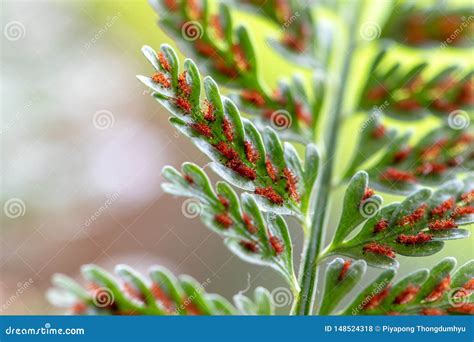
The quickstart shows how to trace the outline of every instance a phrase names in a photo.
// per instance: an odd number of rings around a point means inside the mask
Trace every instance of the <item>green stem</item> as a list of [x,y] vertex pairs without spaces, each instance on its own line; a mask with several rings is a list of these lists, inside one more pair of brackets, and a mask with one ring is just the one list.
[[[327,127],[325,130],[324,140],[326,151],[321,170],[317,183],[315,186],[316,192],[313,197],[315,198],[310,214],[312,219],[309,229],[309,235],[306,241],[303,253],[302,262],[300,269],[300,292],[295,301],[292,313],[298,315],[311,315],[313,308],[315,291],[318,272],[318,263],[324,258],[321,258],[321,251],[323,239],[323,229],[326,217],[333,178],[333,172],[338,136],[342,114],[344,99],[351,61],[354,49],[353,40],[349,38],[348,42],[347,53],[336,67],[336,71],[341,70],[338,84],[336,84],[336,89],[334,98],[332,98],[331,108],[328,112],[328,118]],[[349,35],[353,34],[357,21],[356,19],[357,15],[354,15],[354,19],[350,27]]]

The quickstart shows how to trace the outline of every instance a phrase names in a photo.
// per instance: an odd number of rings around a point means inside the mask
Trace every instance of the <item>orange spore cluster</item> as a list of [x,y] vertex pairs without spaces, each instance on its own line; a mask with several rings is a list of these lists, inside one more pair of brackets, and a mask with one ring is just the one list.
[[350,267],[352,263],[352,261],[350,260],[346,260],[343,265],[339,274],[338,279],[340,281],[344,279],[346,274]]
[[230,217],[227,213],[223,213],[215,215],[215,221],[224,228],[229,228],[233,223],[232,219]]
[[425,232],[421,232],[415,235],[410,235],[400,234],[397,238],[397,242],[401,244],[409,245],[413,245],[427,243],[425,242],[431,241],[432,237],[432,235],[424,233]]
[[282,197],[277,193],[275,191],[272,187],[268,187],[260,188],[256,188],[255,191],[256,194],[262,196],[266,198],[271,202],[278,205],[282,205],[284,201]]
[[416,181],[416,178],[411,172],[398,170],[394,168],[389,168],[379,176],[382,181],[394,182],[413,183]]
[[395,254],[392,248],[375,242],[372,242],[367,244],[363,247],[363,251],[365,252],[369,252],[374,254],[383,255],[391,258],[395,258]]

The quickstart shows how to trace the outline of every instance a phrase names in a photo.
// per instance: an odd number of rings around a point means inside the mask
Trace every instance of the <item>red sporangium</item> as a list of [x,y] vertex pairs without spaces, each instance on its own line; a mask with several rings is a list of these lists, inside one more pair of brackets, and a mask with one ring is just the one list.
[[265,163],[267,173],[270,178],[273,182],[275,182],[277,178],[276,173],[275,167],[274,167],[269,158],[269,156],[267,156]]
[[239,243],[242,247],[248,251],[253,253],[257,253],[259,250],[258,246],[255,242],[251,241],[249,241],[241,240]]
[[254,234],[258,231],[258,228],[253,224],[251,219],[249,215],[243,212],[242,219],[246,228],[249,233]]
[[390,258],[395,258],[396,255],[391,247],[383,245],[380,244],[375,242],[372,242],[367,244],[363,247],[363,251],[365,252],[369,252],[375,254],[382,255],[386,256]]
[[222,124],[222,128],[225,138],[226,136],[227,141],[232,142],[233,140],[233,128],[231,122],[226,118],[224,118]]
[[380,139],[384,137],[386,133],[386,129],[384,125],[380,124],[378,124],[374,129],[372,132],[372,137],[376,139]]
[[258,152],[255,150],[251,142],[250,141],[246,141],[244,142],[245,152],[246,156],[248,161],[253,164],[258,160],[259,156]]
[[206,106],[206,108],[204,112],[204,118],[205,120],[210,122],[214,122],[216,118],[215,119],[214,110],[214,106],[207,100],[205,100],[204,103]]
[[449,198],[449,199],[443,202],[431,210],[431,216],[434,217],[440,217],[444,216],[445,213],[455,207],[455,202],[454,198]]
[[448,275],[440,281],[432,291],[425,299],[426,301],[430,302],[438,300],[450,287],[451,279],[450,275]]
[[158,55],[158,59],[162,68],[168,72],[172,71],[171,70],[171,67],[165,56],[163,52],[159,52]]
[[162,73],[158,73],[158,72],[154,74],[153,74],[151,78],[152,78],[152,81],[161,85],[166,88],[170,88],[171,86],[171,84],[167,77]]
[[281,241],[278,237],[274,236],[270,236],[269,240],[270,244],[276,255],[283,253],[284,249],[284,247]]
[[227,167],[228,167],[240,175],[251,180],[255,180],[256,178],[256,171],[253,169],[244,164],[241,160],[237,159],[232,159],[227,163]]
[[418,286],[411,284],[409,284],[406,288],[406,289],[401,292],[400,293],[394,300],[393,304],[398,304],[400,305],[408,303],[414,299],[418,293],[420,288]]
[[394,182],[398,182],[413,183],[416,181],[416,178],[411,172],[398,170],[394,168],[389,168],[379,176],[382,181]]
[[431,241],[432,237],[432,235],[421,232],[416,235],[409,235],[401,234],[398,236],[396,241],[401,244],[407,245],[411,245],[422,244]]
[[207,125],[203,123],[191,123],[190,126],[192,128],[199,133],[204,136],[208,138],[212,138],[213,136],[211,128]]
[[214,145],[213,146],[224,156],[230,160],[232,160],[238,158],[238,153],[231,147],[226,143],[222,141],[220,141],[220,142]]
[[361,201],[364,201],[371,197],[375,195],[375,191],[372,188],[366,187],[364,193],[363,197],[362,197]]
[[229,200],[227,198],[220,194],[218,194],[218,199],[221,204],[222,204],[225,209],[228,209],[229,207]]
[[178,77],[178,88],[181,93],[185,96],[189,96],[191,92],[191,88],[187,82],[186,75],[186,71],[183,71]]
[[186,113],[184,114],[188,114],[191,112],[192,108],[191,104],[188,100],[183,97],[177,96],[174,100],[175,105],[180,108]]
[[284,168],[283,171],[284,177],[286,180],[286,189],[290,197],[294,199],[294,200],[298,202],[300,201],[300,197],[297,190],[297,179],[294,175],[289,168]]
[[385,219],[381,219],[381,220],[377,222],[374,226],[374,231],[373,229],[374,234],[384,231],[389,225],[389,222]]
[[227,213],[222,213],[220,214],[216,214],[215,217],[215,221],[221,226],[226,229],[230,227],[233,223],[232,219],[230,217]]
[[427,206],[426,204],[422,204],[410,214],[405,216],[404,216],[399,220],[398,225],[403,226],[408,225],[410,226],[421,220],[424,216],[426,211]]
[[261,107],[265,105],[265,100],[263,96],[258,92],[254,90],[251,90],[245,89],[241,92],[241,96],[243,100],[251,103],[258,107]]
[[346,260],[343,265],[339,274],[338,279],[340,281],[344,279],[346,275],[346,274],[350,267],[352,263],[352,261],[350,260]]
[[255,191],[256,194],[262,196],[266,198],[271,202],[278,205],[282,205],[284,201],[282,197],[270,186],[263,188],[256,188]]
[[458,226],[453,219],[448,219],[444,220],[437,220],[433,222],[429,223],[428,228],[432,231],[448,230],[459,227]]

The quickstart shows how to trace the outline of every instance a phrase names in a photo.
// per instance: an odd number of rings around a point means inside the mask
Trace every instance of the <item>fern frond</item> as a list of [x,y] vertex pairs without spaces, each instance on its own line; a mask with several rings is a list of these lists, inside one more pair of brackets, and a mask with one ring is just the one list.
[[319,23],[313,19],[312,9],[306,1],[298,1],[258,0],[246,1],[238,0],[234,2],[237,8],[259,15],[263,18],[272,21],[280,30],[278,38],[269,38],[268,41],[270,45],[286,59],[302,66],[309,67],[319,67],[326,62],[325,59],[319,59],[317,54],[318,48],[318,38],[322,40],[327,40],[331,37],[326,36],[317,37]]
[[[430,270],[426,269],[420,269],[395,282],[393,280],[396,274],[395,269],[387,270],[382,273],[358,294],[352,302],[341,313],[347,315],[449,315],[474,314],[474,261],[472,260],[461,266],[455,272],[456,259],[447,257]],[[364,267],[358,262],[353,263],[349,260],[345,262],[337,257],[328,267],[328,274],[323,295],[323,302],[320,313],[329,314],[334,312],[341,299],[339,293],[350,284],[358,283],[361,274],[365,273]],[[335,302],[329,301],[328,298],[333,298]]]
[[370,177],[371,186],[378,190],[390,193],[401,194],[408,194],[418,189],[422,186],[438,186],[457,175],[474,170],[474,134],[459,120],[459,126],[442,126],[431,131],[414,144],[410,143],[411,131],[401,134],[395,129],[385,126],[382,119],[382,115],[374,115],[363,124],[359,139],[353,158],[343,178],[348,179],[358,170],[365,168]]
[[184,211],[192,211],[195,216],[199,215],[204,224],[225,239],[225,243],[230,250],[241,258],[251,263],[269,266],[280,272],[293,290],[297,292],[298,286],[293,267],[292,245],[287,225],[280,215],[262,213],[253,197],[245,193],[239,199],[237,195],[226,182],[218,182],[216,186],[216,193],[212,188],[209,179],[202,169],[195,164],[185,163],[182,167],[182,173],[171,167],[164,167],[163,176],[171,183],[163,183],[163,189],[167,192],[179,196],[195,198],[197,202],[185,202]]
[[[357,259],[364,259],[370,266],[381,267],[396,267],[398,263],[395,258],[397,254],[414,257],[431,255],[438,252],[443,248],[445,240],[465,238],[469,236],[469,231],[457,227],[474,223],[474,207],[472,207],[474,186],[474,178],[466,178],[464,182],[455,180],[446,183],[434,192],[429,189],[422,189],[409,196],[401,203],[392,203],[382,208],[382,198],[374,193],[372,189],[368,187],[368,175],[364,172],[358,172],[354,176],[348,186],[344,198],[342,214],[332,242],[326,251],[324,255],[342,255]],[[358,226],[362,225],[360,231],[355,234]]]
[[177,278],[165,268],[160,266],[153,266],[149,272],[149,279],[145,279],[136,271],[126,265],[118,265],[115,269],[118,279],[101,268],[94,265],[84,265],[81,270],[83,277],[88,281],[86,289],[72,279],[62,274],[56,274],[52,280],[55,287],[48,291],[48,298],[53,305],[69,309],[71,313],[79,315],[219,315],[254,314],[262,312],[273,314],[274,309],[270,294],[266,289],[258,287],[255,291],[255,302],[247,298],[246,300],[255,308],[255,312],[239,310],[235,307],[240,307],[240,300],[235,300],[236,306],[233,305],[220,295],[207,293],[205,289],[212,281],[208,279],[201,283],[189,276],[183,275]]
[[265,94],[258,72],[259,68],[254,46],[247,29],[243,26],[234,27],[229,7],[221,3],[217,12],[213,9],[213,5],[206,0],[199,5],[195,2],[185,1],[179,1],[179,5],[170,8],[169,2],[162,0],[153,0],[152,5],[158,14],[166,12],[166,16],[160,17],[159,23],[163,30],[173,38],[187,55],[193,56],[207,74],[211,74],[220,83],[233,87],[246,88],[253,83],[253,87]]
[[251,92],[245,91],[238,93],[231,93],[230,97],[234,102],[244,113],[248,113],[253,121],[260,130],[269,125],[274,128],[282,140],[302,143],[306,144],[311,141],[315,140],[316,128],[321,112],[324,95],[327,90],[323,76],[314,76],[312,80],[312,98],[304,87],[302,78],[297,74],[293,76],[291,83],[284,80],[279,82],[271,101],[266,100],[257,92]]
[[[178,44],[182,50],[197,61],[206,74],[211,75],[218,83],[237,89],[237,93],[233,95],[233,100],[238,102],[239,108],[249,114],[262,127],[269,124],[274,127],[283,139],[306,143],[313,140],[314,130],[320,110],[325,86],[321,79],[317,78],[314,82],[314,88],[315,96],[310,101],[298,77],[293,82],[281,81],[277,89],[271,90],[261,76],[259,62],[256,56],[254,42],[245,26],[234,27],[229,9],[226,4],[220,4],[218,13],[212,13],[210,4],[206,1],[202,1],[202,9],[194,9],[189,2],[183,1],[168,15],[160,18],[160,25]],[[170,9],[167,1],[157,0],[152,3],[159,13]]]
[[423,62],[416,64],[408,69],[398,62],[386,67],[383,62],[388,49],[384,47],[376,57],[369,71],[370,75],[362,93],[359,109],[368,110],[375,108],[397,119],[406,120],[413,120],[420,119],[429,114],[433,114],[444,119],[448,119],[450,113],[460,110],[472,111],[474,104],[474,70],[464,70],[457,65],[444,67],[434,75],[427,76],[424,72],[428,66],[428,62]]
[[[308,208],[309,197],[317,176],[319,158],[315,145],[309,143],[306,147],[305,169],[302,165],[295,149],[290,143],[282,144],[275,131],[268,127],[261,134],[250,121],[243,119],[234,103],[227,98],[221,96],[215,82],[209,76],[204,79],[205,100],[200,102],[201,80],[196,65],[187,58],[184,63],[185,70],[179,74],[177,57],[173,49],[167,45],[163,45],[158,55],[150,47],[144,47],[143,51],[157,71],[152,77],[138,76],[140,80],[156,92],[152,95],[174,116],[170,121],[180,132],[189,137],[200,150],[212,159],[211,168],[228,182],[235,186],[258,195],[258,203],[266,210],[282,214],[295,215],[301,218]],[[160,82],[162,78],[168,80],[169,84]]]
[[463,7],[445,6],[449,3],[439,2],[433,6],[415,6],[415,2],[400,3],[391,13],[391,15],[382,31],[381,37],[395,40],[400,43],[416,47],[429,48],[437,48],[451,46],[457,48],[466,48],[470,47],[470,41],[474,28],[474,21],[472,5]]

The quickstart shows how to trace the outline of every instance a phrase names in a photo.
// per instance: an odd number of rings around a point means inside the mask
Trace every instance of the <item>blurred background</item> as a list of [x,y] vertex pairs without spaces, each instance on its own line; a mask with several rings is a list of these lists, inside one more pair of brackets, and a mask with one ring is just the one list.
[[[229,299],[238,292],[261,285],[271,289],[285,284],[273,270],[247,264],[232,255],[223,245],[220,238],[213,234],[197,219],[185,218],[181,209],[183,200],[164,194],[160,187],[162,167],[169,164],[178,167],[187,160],[204,166],[207,160],[187,139],[177,134],[167,121],[168,113],[149,96],[148,90],[135,78],[135,74],[148,74],[152,71],[139,49],[145,44],[157,48],[165,42],[175,45],[156,25],[157,16],[146,1],[94,1],[26,2],[1,1],[2,34],[1,39],[1,182],[0,281],[0,314],[61,314],[47,302],[44,295],[53,273],[60,272],[79,279],[80,265],[94,263],[112,271],[115,264],[125,263],[144,273],[153,264],[164,265],[176,274],[187,273],[200,281],[212,279],[206,291],[219,293]],[[472,239],[447,242],[445,250],[431,257],[411,259],[400,257],[401,267],[400,276],[420,267],[429,267],[444,256],[456,256],[460,264],[473,257]],[[293,65],[272,53],[272,63],[264,63],[264,73],[270,84],[280,77],[290,76]],[[350,140],[363,120],[362,115],[355,115],[344,122],[342,137]],[[257,19],[246,16],[257,40],[262,40],[273,29]],[[330,230],[338,219],[343,188],[338,188],[332,202]],[[295,247],[295,265],[299,265],[302,231],[293,224],[291,229]],[[345,150],[339,156],[341,166],[348,162],[353,144],[348,140],[341,143]],[[466,58],[446,49],[438,60],[460,60],[466,64]],[[416,127],[418,137],[435,125],[435,119],[428,119]],[[393,196],[384,196],[387,202],[398,199]],[[288,72],[275,73],[275,66]],[[272,51],[262,53],[265,59]]]

